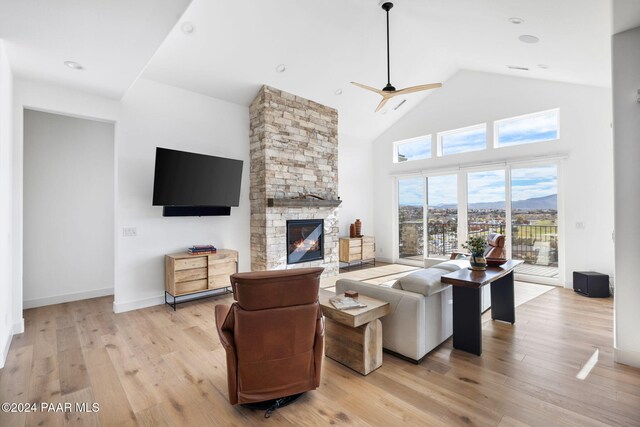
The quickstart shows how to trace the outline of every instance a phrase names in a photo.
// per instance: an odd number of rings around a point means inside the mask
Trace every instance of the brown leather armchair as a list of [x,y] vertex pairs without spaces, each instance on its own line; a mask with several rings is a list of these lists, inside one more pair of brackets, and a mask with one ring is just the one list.
[[317,388],[320,383],[320,379],[324,333],[324,319],[318,302],[319,278],[324,268],[296,269],[232,274],[231,281],[235,301],[231,306],[218,304],[215,308],[217,330],[222,344],[226,351],[228,388],[230,404],[244,404],[268,401],[302,393]]
[[[490,233],[487,237],[487,244],[485,248],[484,255],[485,258],[505,258],[504,244],[505,246],[505,235],[497,233]],[[452,252],[450,259],[456,259],[457,256],[463,254],[459,252]]]

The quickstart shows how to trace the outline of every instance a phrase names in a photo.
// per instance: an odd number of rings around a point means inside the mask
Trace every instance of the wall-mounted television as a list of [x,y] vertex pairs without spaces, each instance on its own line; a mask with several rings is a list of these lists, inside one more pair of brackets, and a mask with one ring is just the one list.
[[239,207],[239,202],[243,162],[239,160],[187,152],[157,147],[156,150],[153,201],[153,206],[163,206],[163,216],[197,216],[230,215],[231,207]]

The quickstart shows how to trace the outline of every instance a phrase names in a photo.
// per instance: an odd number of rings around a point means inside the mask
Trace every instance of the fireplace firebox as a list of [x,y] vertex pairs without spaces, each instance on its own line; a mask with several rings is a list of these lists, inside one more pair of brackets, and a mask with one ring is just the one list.
[[286,225],[287,259],[287,264],[294,264],[316,260],[320,260],[324,258],[323,236],[324,226],[324,220],[320,219],[306,219],[304,220],[288,220]]

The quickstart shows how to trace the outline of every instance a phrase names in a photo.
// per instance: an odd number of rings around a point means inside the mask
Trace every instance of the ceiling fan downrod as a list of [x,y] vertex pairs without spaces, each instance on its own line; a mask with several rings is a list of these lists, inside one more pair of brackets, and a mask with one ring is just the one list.
[[386,39],[387,43],[387,70],[388,80],[387,84],[383,89],[383,91],[396,91],[395,87],[391,85],[390,80],[390,49],[389,32],[390,34],[389,27],[389,11],[393,6],[393,2],[384,2],[381,7],[386,13],[386,25],[387,35]]

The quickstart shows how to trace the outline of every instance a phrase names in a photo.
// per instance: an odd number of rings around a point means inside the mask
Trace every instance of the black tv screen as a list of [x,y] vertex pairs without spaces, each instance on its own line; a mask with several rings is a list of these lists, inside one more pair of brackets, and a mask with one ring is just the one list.
[[224,207],[239,206],[239,201],[243,161],[180,151],[156,147],[156,157],[153,196],[153,206],[193,207]]

